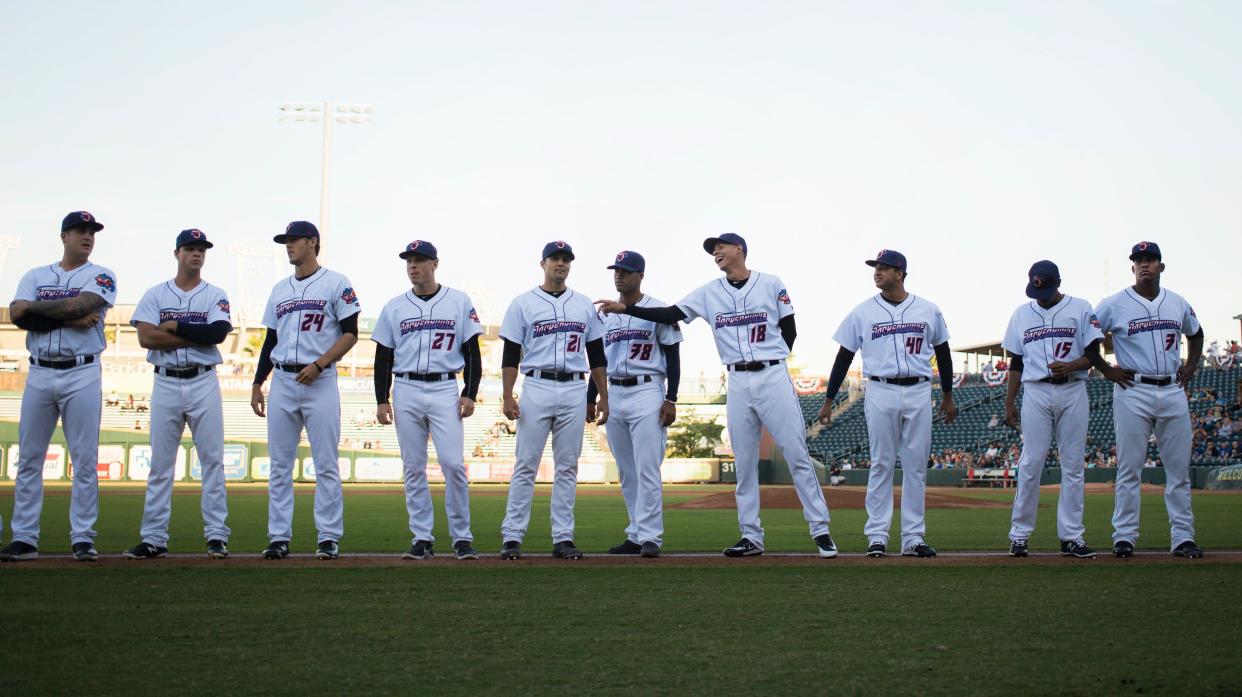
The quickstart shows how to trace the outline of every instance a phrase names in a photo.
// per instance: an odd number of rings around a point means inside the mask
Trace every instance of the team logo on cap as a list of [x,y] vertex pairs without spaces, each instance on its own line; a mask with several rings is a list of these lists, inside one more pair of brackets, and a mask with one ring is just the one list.
[[93,216],[89,212],[83,211],[79,214],[82,222],[93,222]]
[[559,249],[563,249],[566,247],[566,243],[563,241],[557,241],[553,244]]
[[191,237],[195,239],[200,239],[203,237],[203,233],[197,229],[192,229],[189,231]]
[[407,251],[415,251],[421,246],[422,242],[421,240],[415,240],[407,245]]
[[1143,241],[1136,246],[1139,251],[1146,251],[1149,246],[1149,242]]
[[619,263],[623,261],[627,256],[627,252],[622,252],[617,254],[615,259],[615,263]]
[[1044,278],[1041,276],[1031,276],[1031,282],[1032,286],[1036,288],[1042,288],[1044,284]]
[[94,280],[98,287],[109,293],[115,292],[116,288],[115,280],[107,274],[101,274],[96,276]]
[[877,253],[876,258],[877,260],[882,259],[885,254],[886,254],[888,250],[886,249],[882,249]]
[[286,227],[285,233],[288,234],[290,233],[292,229],[293,224],[291,221]]
[[358,304],[358,299],[353,287],[348,287],[342,292],[341,299],[345,302],[351,304]]

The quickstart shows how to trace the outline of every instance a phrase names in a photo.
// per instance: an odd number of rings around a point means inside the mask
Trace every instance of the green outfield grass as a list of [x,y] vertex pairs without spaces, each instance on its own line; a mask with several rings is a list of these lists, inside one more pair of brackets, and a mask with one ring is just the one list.
[[[397,486],[364,492],[346,486],[344,552],[400,552],[411,543],[401,488]],[[666,551],[718,551],[739,537],[735,511],[668,508],[706,494],[731,490],[727,487],[668,487],[665,499]],[[927,511],[928,540],[940,550],[980,550],[1008,548],[1009,509],[931,509]],[[576,503],[577,543],[586,552],[600,552],[622,540],[627,515],[617,487],[582,486]],[[138,542],[143,503],[141,489],[102,488],[97,544],[102,553],[117,553]],[[1242,495],[1198,495],[1193,500],[1199,543],[1206,548],[1242,548]],[[235,552],[257,552],[266,545],[267,495],[262,485],[231,488],[229,522],[233,532],[230,548]],[[498,551],[505,503],[504,485],[474,485],[471,505],[476,546],[481,552]],[[762,513],[767,551],[806,552],[813,548],[800,510],[765,509]],[[194,552],[204,546],[197,493],[174,494],[170,551]],[[40,549],[47,552],[68,552],[68,495],[50,495],[45,498]],[[1168,523],[1161,495],[1143,495],[1140,548],[1167,549],[1169,545]],[[1102,548],[1111,546],[1112,494],[1086,495],[1087,542]],[[832,533],[842,551],[864,551],[867,543],[862,531],[866,513],[858,509],[833,510]],[[315,547],[311,487],[299,487],[295,505],[294,551],[312,551]],[[547,486],[539,486],[525,548],[529,551],[551,551]],[[1041,494],[1041,506],[1032,548],[1056,549],[1055,493]],[[448,549],[441,492],[434,490],[438,547]],[[1011,503],[1012,493],[953,489],[955,495]],[[0,514],[10,521],[13,495],[11,485],[0,488]],[[894,541],[900,526],[897,519],[893,527]]]

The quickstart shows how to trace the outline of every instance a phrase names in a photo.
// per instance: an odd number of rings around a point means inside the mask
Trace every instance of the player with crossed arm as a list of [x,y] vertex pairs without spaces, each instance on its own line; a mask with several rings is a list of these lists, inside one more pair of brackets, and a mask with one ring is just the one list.
[[[515,464],[509,488],[506,514],[502,526],[501,559],[521,559],[521,546],[528,528],[536,474],[548,437],[551,432],[555,473],[551,501],[551,522],[554,558],[579,560],[584,555],[574,544],[574,512],[578,465],[587,413],[584,375],[588,371],[599,392],[598,423],[604,424],[608,417],[608,395],[602,324],[590,301],[565,285],[574,256],[571,246],[561,240],[544,245],[540,264],[544,272],[544,283],[515,298],[507,310],[499,333],[504,342],[502,365],[503,414],[518,423]],[[512,396],[519,370],[525,377],[520,403]]]
[[858,350],[863,352],[863,375],[870,381],[864,396],[871,464],[865,502],[869,518],[863,530],[869,539],[868,557],[885,557],[893,515],[893,479],[899,452],[903,471],[901,510],[902,556],[936,557],[936,550],[925,540],[925,493],[926,465],[931,445],[932,410],[931,405],[932,355],[936,358],[943,398],[940,410],[946,424],[954,421],[957,411],[952,395],[952,366],[947,326],[937,305],[904,290],[908,262],[902,253],[886,249],[864,263],[874,268],[873,280],[880,293],[861,303],[845,318],[833,338],[840,345],[818,419],[825,426],[831,423],[832,403]]
[[706,239],[702,246],[725,276],[702,286],[673,306],[663,307],[642,306],[609,300],[595,301],[605,314],[623,314],[668,325],[701,317],[712,324],[717,350],[728,371],[727,419],[730,438],[734,448],[737,481],[735,491],[741,539],[722,553],[729,557],[755,556],[764,552],[764,534],[759,515],[758,454],[761,429],[766,427],[786,458],[810,533],[821,558],[833,558],[839,553],[829,531],[829,511],[807,447],[800,407],[789,375],[783,364],[797,335],[793,308],[784,284],[777,277],[747,269],[747,244],[740,235],[729,233]]
[[[399,252],[412,288],[388,302],[381,311],[372,336],[376,346],[374,375],[378,422],[385,425],[395,423],[404,466],[405,497],[412,539],[410,549],[403,554],[404,559],[419,560],[434,556],[434,509],[427,481],[428,437],[430,433],[445,480],[445,506],[455,559],[477,559],[470,526],[468,479],[464,461],[464,419],[473,414],[482,371],[478,337],[483,331],[470,299],[465,293],[437,284],[438,252],[434,244],[416,239]],[[458,394],[456,374],[463,371],[464,388]],[[393,403],[389,403],[390,386]]]
[[[319,266],[320,236],[316,227],[307,221],[290,222],[283,234],[274,237],[274,242],[285,245],[290,264],[295,267],[295,274],[274,286],[262,320],[267,331],[252,389],[251,407],[258,416],[267,417],[271,464],[269,480],[269,544],[262,554],[267,559],[283,559],[288,555],[294,505],[293,468],[301,432],[306,428],[316,473],[314,516],[318,534],[317,559],[337,559],[343,528],[343,497],[338,465],[340,430],[340,401],[334,365],[356,344],[360,306],[355,292],[346,276]],[[264,403],[263,383],[274,368],[276,372],[271,390],[270,415]]]
[[0,561],[37,560],[43,495],[43,472],[46,453],[58,419],[62,418],[74,472],[69,513],[73,557],[81,562],[97,560],[94,525],[98,514],[97,462],[102,399],[100,355],[105,348],[104,322],[107,309],[113,306],[116,296],[116,276],[112,271],[89,261],[97,232],[104,227],[87,211],[77,211],[64,216],[60,236],[64,254],[59,262],[29,270],[19,282],[15,299],[10,306],[10,321],[27,332],[26,343],[31,365],[22,399],[19,426],[19,457],[15,485],[11,543],[0,551]]
[[[611,314],[604,319],[604,342],[611,392],[609,420],[606,435],[617,464],[621,487],[629,519],[624,542],[609,549],[609,554],[637,554],[649,558],[659,557],[663,541],[662,492],[661,468],[667,443],[667,427],[676,420],[676,403],[680,377],[679,343],[683,337],[677,325],[661,324],[627,315]],[[620,295],[619,302],[640,307],[659,306],[661,302],[642,292],[641,284],[645,274],[645,260],[638,252],[622,251],[608,268],[614,271],[614,284]],[[593,384],[588,387],[588,420],[593,420],[595,391]]]
[[[1017,490],[1013,504],[1009,556],[1028,557],[1028,539],[1035,529],[1041,476],[1052,437],[1056,435],[1062,484],[1058,498],[1057,527],[1062,556],[1090,558],[1096,554],[1084,541],[1084,459],[1090,411],[1086,380],[1088,367],[1107,368],[1099,350],[1103,337],[1089,302],[1060,293],[1060,271],[1053,261],[1038,261],[1029,269],[1026,295],[1033,300],[1018,307],[1011,317],[1002,345],[1010,357],[1005,408],[1007,425],[1021,430],[1023,447],[1018,467]],[[1015,402],[1020,387],[1024,393],[1020,419]]]
[[217,347],[231,333],[230,306],[225,291],[202,280],[201,273],[208,249],[214,246],[200,229],[187,229],[177,235],[174,252],[178,265],[176,277],[145,292],[130,319],[137,331],[140,346],[148,349],[148,361],[154,365],[155,376],[150,405],[151,457],[141,531],[142,541],[124,553],[125,558],[146,559],[166,556],[176,457],[185,427],[189,425],[202,472],[201,510],[209,558],[222,559],[228,556],[227,500],[223,464],[224,424],[221,391],[215,367],[224,361]]
[[[1166,477],[1165,502],[1171,529],[1171,550],[1175,556],[1199,558],[1204,551],[1196,544],[1191,504],[1190,465],[1192,434],[1186,391],[1200,362],[1205,334],[1190,304],[1184,298],[1161,287],[1160,278],[1165,268],[1158,244],[1144,241],[1133,246],[1129,259],[1133,262],[1134,285],[1101,301],[1095,312],[1104,333],[1111,334],[1118,367],[1105,372],[1106,377],[1115,382],[1113,399],[1117,452],[1113,546],[1113,554],[1118,557],[1132,557],[1139,534],[1141,472],[1145,461],[1149,436],[1154,432]],[[1188,358],[1181,361],[1181,335],[1188,336]]]

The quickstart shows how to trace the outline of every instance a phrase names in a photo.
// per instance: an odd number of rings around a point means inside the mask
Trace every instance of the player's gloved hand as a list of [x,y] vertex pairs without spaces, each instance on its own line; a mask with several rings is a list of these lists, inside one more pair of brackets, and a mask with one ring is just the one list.
[[601,396],[596,405],[595,405],[598,419],[595,423],[599,425],[604,425],[607,421],[609,413],[607,398]]
[[625,304],[617,301],[609,300],[598,300],[594,302],[599,312],[605,315],[612,314],[623,314],[626,308]]
[[86,316],[65,322],[66,326],[77,328],[90,328],[99,322],[99,316],[98,312],[92,312]]
[[1006,402],[1005,407],[1005,421],[1008,426],[1017,430],[1021,431],[1021,426],[1019,414],[1015,403],[1010,402]]
[[323,371],[318,367],[317,361],[309,364],[299,372],[295,379],[298,383],[305,385],[310,385]]
[[265,398],[261,385],[252,385],[251,406],[255,414],[260,417],[265,417]]
[[831,424],[832,414],[832,402],[826,399],[824,403],[821,407],[818,413],[817,419],[820,424],[824,426],[828,426]]
[[475,405],[474,400],[467,397],[463,396],[459,398],[458,406],[459,418],[463,419],[469,417],[474,413]]
[[1133,386],[1133,379],[1135,371],[1119,368],[1115,366],[1110,366],[1101,371],[1105,378],[1120,386],[1123,390]]
[[945,393],[943,397],[940,408],[940,411],[943,417],[943,423],[950,424],[954,422],[958,410],[950,393]]
[[662,426],[666,428],[674,423],[676,419],[676,404],[668,401],[662,403],[660,410],[660,417]]
[[391,404],[377,404],[376,419],[379,424],[385,425],[389,425],[393,423],[393,412]]
[[1182,386],[1188,388],[1196,370],[1196,366],[1191,365],[1188,363],[1181,366],[1178,370],[1176,374],[1177,383]]
[[20,319],[26,315],[29,302],[24,300],[15,300],[10,305],[10,314],[11,320],[16,320]]
[[515,421],[520,418],[520,410],[517,400],[510,395],[506,395],[503,401],[502,412],[505,417],[510,420]]

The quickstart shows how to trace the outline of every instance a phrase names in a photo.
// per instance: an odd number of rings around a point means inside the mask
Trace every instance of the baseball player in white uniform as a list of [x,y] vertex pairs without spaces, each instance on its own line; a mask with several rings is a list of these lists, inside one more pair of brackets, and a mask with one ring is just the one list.
[[[428,436],[434,444],[445,482],[445,506],[455,559],[477,559],[470,524],[468,480],[464,460],[464,419],[473,413],[482,371],[478,337],[483,331],[470,298],[465,293],[437,284],[438,251],[430,241],[414,240],[399,253],[412,288],[384,305],[371,336],[376,343],[375,380],[377,419],[382,425],[395,423],[404,466],[405,497],[412,537],[411,548],[402,555],[406,559],[420,560],[433,556],[434,509],[427,481]],[[458,393],[456,375],[463,372],[464,388]],[[390,385],[393,404],[389,403]]]
[[[288,555],[294,505],[292,474],[298,444],[303,428],[307,432],[316,473],[314,513],[318,534],[317,559],[337,559],[343,528],[343,496],[337,461],[340,436],[340,401],[334,365],[356,344],[360,304],[348,278],[318,265],[317,257],[320,247],[320,232],[308,221],[294,221],[274,241],[285,246],[295,274],[274,286],[262,320],[267,332],[252,390],[251,407],[258,416],[267,417],[271,466],[269,484],[269,544],[262,554],[267,559],[282,559]],[[274,368],[276,372],[271,389],[270,415],[265,405],[262,385]]]
[[[1158,244],[1144,241],[1133,246],[1131,256],[1136,284],[1101,301],[1095,312],[1104,333],[1111,334],[1118,367],[1104,372],[1115,383],[1113,401],[1117,451],[1116,499],[1113,520],[1113,554],[1118,557],[1132,557],[1139,533],[1141,471],[1146,458],[1148,439],[1153,429],[1166,477],[1165,502],[1170,524],[1172,553],[1178,556],[1196,558],[1204,554],[1195,541],[1189,468],[1192,445],[1192,434],[1186,390],[1201,359],[1205,334],[1190,304],[1183,297],[1160,287],[1160,277],[1165,267]],[[1188,358],[1181,361],[1181,335],[1188,336]]]
[[904,283],[907,276],[907,259],[897,251],[885,249],[864,263],[874,268],[873,281],[881,292],[860,304],[844,319],[833,338],[841,346],[835,360],[824,403],[818,415],[820,424],[831,424],[831,406],[856,352],[863,351],[863,375],[868,379],[864,404],[871,461],[865,502],[869,518],[863,530],[869,539],[868,557],[886,557],[893,510],[893,478],[899,454],[903,471],[901,505],[901,555],[927,558],[936,556],[936,550],[926,541],[925,508],[926,465],[931,445],[932,411],[931,407],[932,355],[936,358],[942,393],[941,411],[945,423],[953,423],[957,410],[952,397],[952,367],[947,326],[938,306],[905,290]]
[[[1103,338],[1090,302],[1060,293],[1061,280],[1057,264],[1043,259],[1029,269],[1026,295],[1033,300],[1018,307],[1011,317],[1002,345],[1010,357],[1005,407],[1007,424],[1021,430],[1023,447],[1018,467],[1017,490],[1013,503],[1009,555],[1016,557],[1028,557],[1028,539],[1034,533],[1039,502],[1040,480],[1053,435],[1057,440],[1061,479],[1057,516],[1057,526],[1062,555],[1089,559],[1096,554],[1084,541],[1084,459],[1090,411],[1086,382],[1089,365],[1105,366],[1098,347]],[[1019,387],[1024,392],[1020,420],[1016,403]]]
[[[629,518],[625,541],[609,549],[609,554],[636,554],[650,558],[658,557],[663,542],[662,485],[661,470],[667,443],[667,427],[676,420],[676,404],[680,375],[679,343],[684,339],[677,325],[661,324],[627,315],[611,314],[604,318],[604,343],[611,392],[609,404],[610,411],[606,435],[617,464],[621,487]],[[641,284],[645,274],[645,259],[636,251],[621,251],[610,266],[621,303],[639,307],[660,306],[664,303],[642,293]],[[595,397],[593,386],[588,386],[588,420],[592,419]]]
[[[499,333],[505,343],[502,361],[503,414],[517,423],[516,460],[509,488],[506,514],[502,526],[501,559],[521,559],[521,546],[528,528],[536,473],[550,432],[555,471],[551,503],[551,522],[554,558],[579,560],[583,554],[574,544],[574,512],[578,465],[587,413],[585,376],[588,371],[599,392],[598,424],[608,421],[608,391],[602,324],[590,300],[565,286],[574,256],[571,246],[561,240],[545,244],[542,255],[543,283],[515,298],[507,310]],[[519,370],[525,377],[520,403],[512,395]]]
[[174,252],[178,265],[176,277],[145,292],[130,319],[155,371],[150,407],[151,457],[140,543],[123,553],[129,559],[147,559],[167,556],[175,461],[185,427],[189,425],[202,472],[201,510],[209,558],[222,559],[228,556],[227,500],[223,467],[224,424],[221,391],[215,368],[223,360],[218,347],[231,331],[230,305],[225,291],[202,280],[201,273],[208,249],[214,246],[200,229],[187,229],[177,235]]
[[15,485],[11,543],[0,551],[0,561],[37,560],[43,492],[43,474],[46,452],[58,419],[62,419],[74,473],[70,507],[70,535],[74,559],[94,562],[99,555],[93,542],[98,511],[97,463],[102,400],[100,356],[106,345],[104,326],[106,311],[116,302],[117,282],[114,272],[89,261],[97,233],[103,226],[87,211],[76,211],[63,218],[60,236],[64,251],[61,261],[29,270],[19,282],[15,299],[10,306],[10,321],[27,332],[26,343],[31,365],[22,400],[19,427],[19,457]]
[[728,372],[727,426],[735,455],[736,482],[735,496],[742,539],[724,550],[725,557],[757,556],[764,551],[764,534],[759,515],[758,454],[761,429],[766,427],[787,460],[811,535],[821,558],[833,558],[839,553],[829,531],[829,512],[814,466],[806,446],[804,424],[794,388],[784,363],[796,336],[793,305],[784,284],[776,277],[746,268],[747,244],[740,235],[729,233],[704,240],[703,246],[724,276],[693,291],[673,307],[638,306],[611,300],[596,301],[602,313],[624,314],[668,325],[701,317],[712,324],[717,351]]

